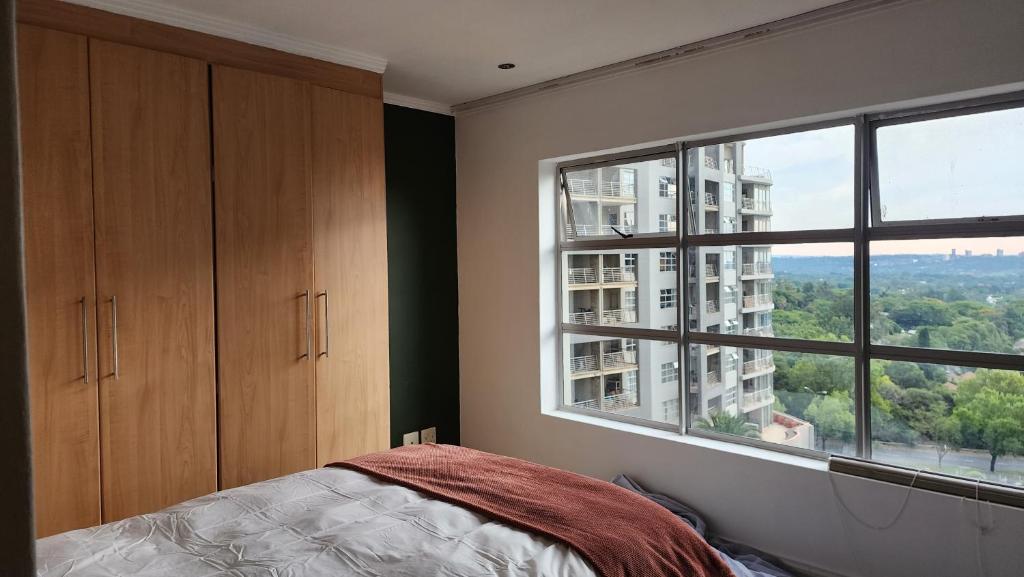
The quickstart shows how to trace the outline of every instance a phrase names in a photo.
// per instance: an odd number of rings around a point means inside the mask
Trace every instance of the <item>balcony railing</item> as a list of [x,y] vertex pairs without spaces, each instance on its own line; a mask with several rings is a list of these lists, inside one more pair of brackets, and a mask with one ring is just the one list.
[[728,304],[732,304],[736,303],[737,297],[735,293],[727,293],[721,297],[721,304],[723,305]]
[[568,271],[568,281],[570,285],[581,284],[587,284],[596,283],[597,281],[596,269],[592,268],[570,268]]
[[613,369],[633,367],[637,366],[636,351],[617,351],[602,353],[602,369]]
[[637,310],[617,309],[612,310],[605,310],[602,314],[602,324],[614,324],[637,323]]
[[674,168],[676,162],[675,158],[662,158],[660,161],[660,166],[665,167]]
[[636,282],[636,277],[635,270],[631,267],[604,267],[602,270],[602,282],[608,283]]
[[606,197],[616,197],[635,198],[636,194],[636,188],[635,183],[615,181],[608,181],[601,184],[601,196]]
[[772,264],[769,262],[754,262],[752,263],[743,263],[742,268],[742,275],[769,275],[773,273]]
[[569,318],[569,323],[591,325],[598,324],[598,317],[596,312],[591,311],[570,313]]
[[704,204],[709,207],[719,207],[719,199],[717,195],[709,192],[705,192],[704,200]]
[[[576,236],[596,236],[600,235],[609,236],[618,236],[612,227],[625,234],[629,234],[636,233],[636,225],[610,225],[604,224],[600,225],[594,224],[576,224]],[[571,225],[567,224],[566,229],[567,235],[571,236],[573,231]]]
[[625,392],[620,394],[605,396],[602,398],[586,400],[573,403],[574,407],[603,411],[613,411],[625,409],[637,406],[637,396],[635,392]]
[[712,385],[721,383],[721,375],[719,371],[712,371],[705,374],[705,383]]
[[743,397],[743,406],[744,410],[748,410],[774,402],[774,396],[771,389],[761,389],[751,392],[744,392]]
[[718,227],[706,227],[704,231],[705,234],[718,234],[720,230]]
[[760,306],[769,305],[773,303],[773,298],[771,293],[762,293],[760,294],[748,295],[743,297],[743,304],[744,308],[750,308]]
[[719,272],[717,266],[713,264],[706,264],[705,269],[705,276],[711,278],[715,278],[719,277]]
[[756,178],[768,180],[772,180],[772,175],[770,169],[755,166],[745,165],[743,168],[743,175]]
[[597,197],[597,188],[594,181],[589,179],[569,178],[566,183],[569,193],[571,197]]
[[741,197],[741,207],[742,209],[760,212],[771,212],[771,206],[769,202],[765,201],[761,201],[748,197]]
[[717,313],[720,309],[719,300],[707,300],[706,303],[706,311],[709,313]]
[[770,370],[774,370],[775,367],[773,359],[773,355],[767,355],[743,363],[743,374],[745,375]]
[[716,159],[712,157],[705,155],[704,158],[704,166],[708,168],[718,170],[718,163]]
[[583,355],[585,356],[572,357],[570,360],[570,369],[572,373],[589,372],[598,370],[598,363],[597,356],[593,355]]
[[757,336],[761,336],[770,337],[775,335],[771,324],[761,326],[744,328],[743,333],[744,335]]

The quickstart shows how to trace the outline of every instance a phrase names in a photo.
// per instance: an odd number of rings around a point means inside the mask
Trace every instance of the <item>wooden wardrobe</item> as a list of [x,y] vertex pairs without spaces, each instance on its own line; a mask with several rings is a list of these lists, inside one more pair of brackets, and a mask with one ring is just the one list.
[[152,511],[210,492],[273,477],[389,447],[386,225],[384,206],[382,105],[378,75],[52,0],[20,0],[18,38],[31,399],[37,534],[42,536]]

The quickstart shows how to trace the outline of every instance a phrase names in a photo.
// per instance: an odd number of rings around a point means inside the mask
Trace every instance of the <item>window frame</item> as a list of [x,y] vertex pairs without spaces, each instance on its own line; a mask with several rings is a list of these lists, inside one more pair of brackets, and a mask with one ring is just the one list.
[[[820,460],[831,460],[830,453],[775,444],[692,427],[689,397],[687,393],[690,345],[707,345],[851,357],[854,361],[855,446],[858,460],[899,469],[871,459],[870,362],[874,359],[1024,371],[1024,357],[1015,354],[945,350],[870,343],[870,244],[875,241],[1020,236],[1024,215],[881,222],[875,135],[878,127],[1024,106],[1024,91],[990,97],[956,101],[938,105],[843,117],[820,122],[796,123],[769,130],[730,133],[713,138],[676,142],[670,145],[557,164],[557,240],[558,318],[563,319],[562,286],[562,253],[573,250],[624,250],[645,248],[676,251],[677,331],[557,323],[558,410],[590,414],[603,419],[630,423]],[[853,228],[719,233],[690,232],[688,151],[700,147],[850,125],[853,129],[854,161]],[[806,340],[781,337],[692,331],[686,312],[691,306],[686,274],[690,264],[690,247],[832,243],[852,243],[853,259],[854,338],[852,342]],[[677,343],[679,418],[678,425],[566,406],[563,402],[566,383],[562,381],[565,335],[574,333],[615,338],[631,337]],[[564,183],[567,170],[668,158],[674,154],[676,161],[676,231],[634,235],[630,238],[588,237],[582,240],[567,240],[564,218],[571,220],[571,201]],[[998,483],[982,480],[982,484],[1006,489]]]

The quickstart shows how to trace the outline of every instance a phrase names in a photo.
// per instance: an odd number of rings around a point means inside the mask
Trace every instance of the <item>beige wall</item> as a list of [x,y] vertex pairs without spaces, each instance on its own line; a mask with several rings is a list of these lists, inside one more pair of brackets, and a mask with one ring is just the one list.
[[[783,457],[762,458],[752,451],[721,452],[714,443],[655,437],[542,414],[554,396],[554,271],[553,158],[712,133],[890,107],[895,104],[1024,88],[1024,3],[1019,0],[917,0],[840,21],[590,83],[556,90],[457,116],[458,222],[462,441],[467,446],[513,455],[603,478],[627,471],[654,487],[687,500],[708,515],[718,532],[791,559],[849,576],[960,576],[977,575],[975,505],[932,493],[914,493],[902,519],[889,531],[870,531],[843,515],[822,465]],[[993,513],[997,528],[980,539],[986,576],[1024,575],[1024,511],[1004,507],[982,508],[983,518]],[[852,509],[874,524],[886,521],[903,498],[906,489],[860,480],[840,480],[837,487]]]

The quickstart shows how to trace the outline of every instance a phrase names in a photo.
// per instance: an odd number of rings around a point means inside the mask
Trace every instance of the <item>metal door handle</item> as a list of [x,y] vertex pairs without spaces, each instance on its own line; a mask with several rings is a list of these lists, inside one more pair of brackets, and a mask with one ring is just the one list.
[[116,296],[112,296],[110,301],[112,306],[112,311],[111,315],[112,323],[112,339],[113,369],[114,367],[113,375],[115,379],[119,379],[119,361],[118,338],[118,317],[117,300]]
[[84,383],[89,383],[89,361],[88,338],[88,305],[84,295],[80,301],[82,317],[82,348],[84,376]]
[[323,352],[318,353],[318,356],[329,357],[329,341],[330,337],[329,322],[329,297],[328,292],[326,289],[321,293],[317,295],[318,298],[323,295],[325,304],[324,307],[324,340],[325,348]]
[[311,317],[310,296],[310,292],[307,288],[301,296],[303,296],[305,300],[305,330],[306,352],[298,358],[304,358],[308,360],[311,358],[312,341],[311,336],[311,325],[312,321]]

